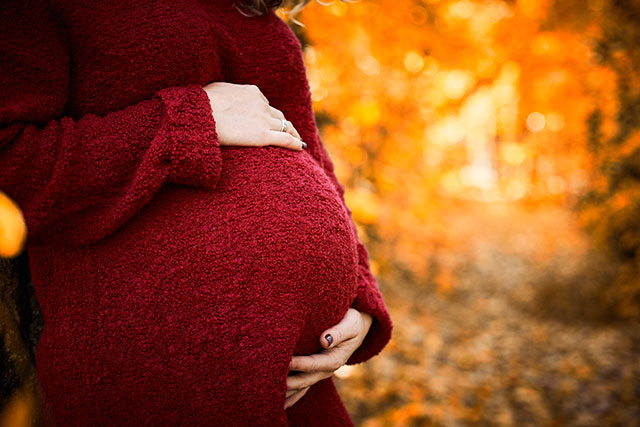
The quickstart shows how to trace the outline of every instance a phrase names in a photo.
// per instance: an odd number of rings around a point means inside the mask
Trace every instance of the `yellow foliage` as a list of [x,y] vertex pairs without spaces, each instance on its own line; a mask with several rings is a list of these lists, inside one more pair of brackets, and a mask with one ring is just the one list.
[[17,205],[5,194],[0,191],[0,256],[5,257],[12,257],[16,256],[21,252],[25,242],[26,236],[26,226],[21,212]]
[[351,210],[354,218],[358,221],[365,224],[373,224],[378,221],[381,211],[381,202],[378,196],[373,193],[372,192],[362,188],[350,188],[345,193],[345,201]]

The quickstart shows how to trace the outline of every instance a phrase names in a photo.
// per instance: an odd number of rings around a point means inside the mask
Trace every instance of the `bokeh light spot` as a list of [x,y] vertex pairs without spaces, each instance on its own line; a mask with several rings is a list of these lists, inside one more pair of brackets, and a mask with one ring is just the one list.
[[529,131],[534,132],[539,132],[544,129],[546,121],[544,115],[538,112],[533,112],[528,115],[526,120],[526,124]]
[[458,99],[462,98],[468,89],[470,85],[470,79],[469,75],[465,72],[461,70],[454,70],[449,72],[445,78],[444,85],[444,89],[446,96],[452,99]]
[[501,150],[501,154],[503,159],[509,164],[514,166],[518,166],[524,162],[526,156],[524,151],[520,145],[516,143],[507,143],[502,145]]
[[330,7],[333,14],[337,16],[343,16],[347,13],[348,7],[348,6],[345,2],[341,1],[335,1]]
[[418,53],[414,51],[409,51],[406,55],[404,59],[404,63],[405,67],[409,72],[414,73],[419,73],[423,69],[424,63],[422,56]]

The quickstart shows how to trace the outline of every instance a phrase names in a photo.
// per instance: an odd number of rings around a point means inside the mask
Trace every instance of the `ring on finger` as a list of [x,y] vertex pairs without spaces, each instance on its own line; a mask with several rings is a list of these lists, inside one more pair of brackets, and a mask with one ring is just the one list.
[[283,132],[287,132],[288,128],[288,121],[284,119],[280,118],[282,124],[281,127],[280,131]]

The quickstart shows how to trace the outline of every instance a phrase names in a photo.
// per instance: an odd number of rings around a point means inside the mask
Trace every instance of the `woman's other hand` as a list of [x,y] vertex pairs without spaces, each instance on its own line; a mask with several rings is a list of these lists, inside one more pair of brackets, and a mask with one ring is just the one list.
[[307,391],[312,385],[319,381],[332,376],[335,371],[346,363],[349,358],[361,344],[369,331],[373,319],[370,314],[349,308],[342,320],[337,324],[326,330],[321,334],[320,341],[324,349],[317,353],[307,356],[293,356],[289,368],[293,371],[299,371],[299,373],[287,376],[287,387],[285,409],[296,403]]
[[282,124],[281,119],[286,119],[281,111],[269,105],[268,100],[256,85],[235,84],[224,82],[214,82],[203,87],[209,98],[220,145],[235,146],[256,146],[275,145],[299,151],[307,147],[291,122],[287,121],[287,131],[280,131]]

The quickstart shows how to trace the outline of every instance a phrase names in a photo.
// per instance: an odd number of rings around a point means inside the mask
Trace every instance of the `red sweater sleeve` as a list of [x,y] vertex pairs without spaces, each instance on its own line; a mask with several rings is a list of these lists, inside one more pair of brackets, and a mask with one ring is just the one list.
[[209,99],[202,87],[196,84],[161,89],[148,99],[102,116],[87,114],[77,119],[62,116],[67,101],[70,78],[70,54],[58,24],[46,8],[32,8],[27,15],[11,9],[10,2],[0,12],[2,26],[0,30],[0,189],[16,201],[22,210],[28,228],[27,245],[48,243],[78,245],[91,244],[112,233],[151,200],[165,182],[192,185],[210,189],[215,188],[221,169],[221,153]]
[[[369,256],[366,247],[358,239],[358,255],[359,259],[358,272],[358,290],[357,295],[351,307],[363,312],[369,313],[372,317],[372,323],[368,333],[361,345],[347,360],[346,364],[351,365],[364,362],[381,352],[391,338],[393,326],[392,321],[376,279],[371,272],[369,262]],[[346,204],[344,197],[344,188],[335,175],[333,164],[325,147],[320,137],[316,131],[316,141],[317,147],[312,151],[319,155],[321,165],[338,192],[344,206],[351,218],[352,212]],[[357,237],[357,230],[352,219],[351,224]]]

